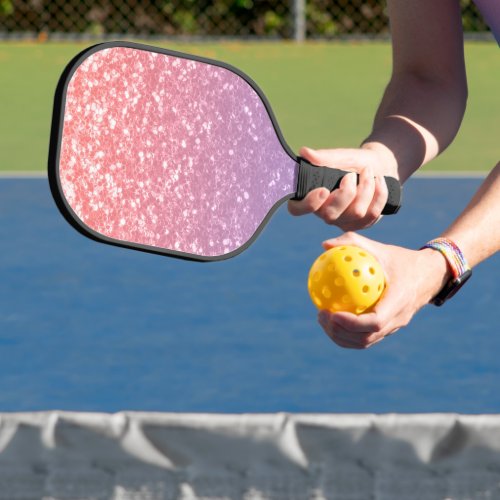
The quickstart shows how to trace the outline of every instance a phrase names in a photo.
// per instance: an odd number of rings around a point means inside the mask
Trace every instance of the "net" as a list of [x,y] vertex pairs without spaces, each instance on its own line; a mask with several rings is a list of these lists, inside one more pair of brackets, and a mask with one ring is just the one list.
[[111,499],[115,500],[274,499],[355,500],[430,499],[451,500],[500,499],[500,415],[416,414],[352,414],[205,414],[125,413],[110,414],[43,412],[0,415],[0,500],[84,500]]

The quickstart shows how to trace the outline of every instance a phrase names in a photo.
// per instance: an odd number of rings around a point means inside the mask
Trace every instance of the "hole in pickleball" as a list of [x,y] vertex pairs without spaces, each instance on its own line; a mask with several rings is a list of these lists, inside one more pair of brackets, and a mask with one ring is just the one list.
[[338,303],[334,303],[333,305],[333,309],[337,311],[341,310],[342,308],[340,304]]
[[359,277],[360,275],[360,271],[358,269],[354,269],[352,272],[352,275],[355,277]]
[[348,262],[352,261],[352,257],[348,255],[349,256],[346,256],[344,257],[344,261]]
[[380,283],[377,288],[378,291],[381,291],[382,287],[382,286]]
[[345,304],[349,304],[351,302],[351,298],[347,295],[343,295],[342,300],[343,303]]
[[362,257],[366,257],[367,255],[367,254],[363,252],[359,252],[359,255]]
[[370,267],[369,270],[370,274],[374,275],[376,271],[375,270],[373,267]]
[[339,287],[342,287],[344,284],[344,279],[342,277],[338,277],[334,280],[334,284]]
[[369,286],[365,285],[362,289],[363,293],[368,293],[369,291]]
[[332,294],[330,288],[328,286],[324,286],[322,289],[322,294],[326,299],[330,298]]
[[364,307],[359,306],[357,307],[356,308],[356,314],[360,314],[364,311],[365,311],[366,308]]
[[333,272],[335,270],[335,266],[333,264],[329,264],[327,267],[327,269],[329,272]]
[[316,271],[313,276],[313,280],[316,282],[318,282],[321,278],[321,273],[320,271]]
[[322,306],[322,302],[315,293],[314,295],[313,293],[313,300],[317,307],[321,308]]

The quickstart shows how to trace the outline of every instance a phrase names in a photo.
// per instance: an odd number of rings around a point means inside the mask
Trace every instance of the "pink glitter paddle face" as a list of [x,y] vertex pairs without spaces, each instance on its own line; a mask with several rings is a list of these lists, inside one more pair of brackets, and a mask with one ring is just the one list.
[[[250,78],[235,68],[220,62],[129,42],[109,42],[86,49],[72,60],[61,77],[55,94],[48,172],[51,191],[63,216],[80,232],[97,241],[194,260],[220,260],[238,254],[253,241],[277,207],[287,199],[301,200],[311,191],[320,187],[335,190],[347,172],[330,167],[316,166],[294,155],[284,140],[264,94]],[[397,213],[401,201],[401,189],[397,179],[385,177],[389,195],[383,214]]]
[[246,79],[226,67],[167,53],[126,46],[107,47],[102,43],[100,50],[92,50],[71,67],[70,77],[65,80],[58,139],[57,182],[61,201],[82,230],[96,239],[132,247],[203,260],[222,259],[249,243],[274,207],[295,192],[298,163],[281,143],[274,123],[261,97]]

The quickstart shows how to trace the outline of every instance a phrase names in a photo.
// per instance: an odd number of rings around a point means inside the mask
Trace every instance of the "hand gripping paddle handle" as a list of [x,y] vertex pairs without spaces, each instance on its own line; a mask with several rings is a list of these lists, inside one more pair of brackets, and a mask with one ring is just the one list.
[[[321,187],[325,187],[331,191],[338,188],[343,177],[350,172],[324,166],[315,166],[299,156],[298,160],[299,168],[298,172],[297,191],[293,200],[302,200],[311,190]],[[400,183],[396,178],[384,176],[388,189],[388,200],[382,212],[383,215],[395,214],[401,206],[402,190]],[[359,175],[357,175],[357,182],[359,182]]]

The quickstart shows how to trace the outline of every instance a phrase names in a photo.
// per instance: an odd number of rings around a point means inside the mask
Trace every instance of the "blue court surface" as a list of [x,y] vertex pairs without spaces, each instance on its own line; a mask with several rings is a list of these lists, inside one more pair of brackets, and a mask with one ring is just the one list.
[[[46,179],[0,179],[0,411],[26,411],[51,409],[112,412],[120,410],[203,412],[424,412],[496,413],[500,411],[500,312],[500,255],[478,266],[470,282],[455,299],[439,309],[428,305],[409,326],[368,351],[344,350],[332,343],[316,322],[316,311],[307,294],[306,283],[309,267],[322,250],[320,241],[340,233],[313,216],[293,218],[283,205],[254,244],[237,258],[217,263],[194,263],[108,246],[86,239],[65,222],[52,200]],[[482,181],[476,178],[422,179],[411,179],[405,187],[403,209],[363,234],[381,241],[416,248],[437,235],[457,215]]]

